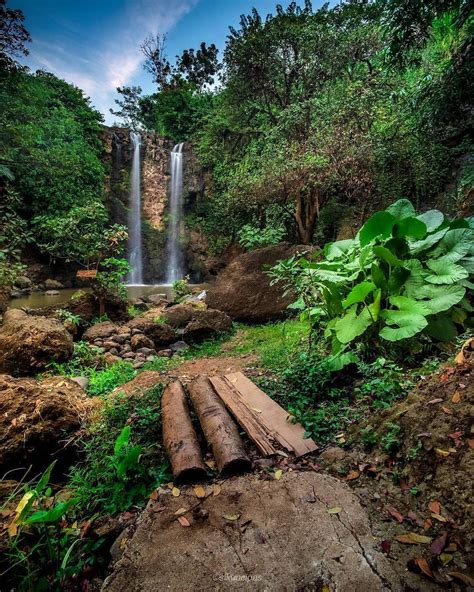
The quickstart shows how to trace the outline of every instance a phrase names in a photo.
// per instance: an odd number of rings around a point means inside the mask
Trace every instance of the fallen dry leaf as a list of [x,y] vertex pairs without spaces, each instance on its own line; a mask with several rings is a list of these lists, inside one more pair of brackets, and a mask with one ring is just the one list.
[[158,498],[159,497],[158,490],[155,489],[151,494],[150,497],[151,500],[156,501]]
[[441,505],[439,501],[435,500],[431,501],[430,501],[428,505],[428,509],[431,510],[429,511],[435,514],[440,514],[441,510]]
[[448,575],[456,579],[461,582],[467,586],[474,586],[474,579],[469,576],[466,574],[460,573],[462,572],[450,571],[452,572],[448,572]]
[[283,471],[279,469],[280,470],[275,471],[274,476],[275,480],[280,480],[282,476],[283,472]]
[[459,365],[460,365],[464,364],[466,360],[465,359],[464,350],[470,348],[471,343],[474,343],[474,338],[470,338],[462,346],[460,351],[455,358],[455,363]]
[[456,404],[460,402],[461,398],[461,395],[459,391],[455,391],[453,395],[452,396],[452,400],[451,398],[452,403]]
[[343,479],[344,480],[349,481],[357,479],[360,475],[360,472],[355,470],[351,470]]
[[445,547],[447,542],[448,534],[449,533],[445,532],[442,534],[433,541],[430,547],[430,551],[431,555],[435,556],[439,556],[443,551]]
[[453,559],[453,555],[451,554],[445,553],[441,553],[440,556],[439,556],[443,564],[443,566],[445,566]]
[[194,491],[194,492],[197,498],[201,499],[206,497],[206,489],[202,486],[200,485],[193,487]]
[[212,487],[212,493],[214,497],[217,496],[221,493],[222,489],[220,485],[218,484],[213,484]]
[[181,526],[186,527],[190,527],[190,523],[187,518],[183,516],[179,516],[177,519]]
[[431,579],[434,579],[433,573],[426,559],[425,559],[421,557],[416,557],[410,562],[415,566],[423,573],[428,577]]
[[391,544],[389,540],[382,540],[381,543],[382,552],[387,555],[390,553],[391,545]]
[[434,449],[436,454],[441,457],[447,457],[451,454],[450,453],[449,451],[438,448],[436,448]]
[[467,441],[469,448],[474,449],[474,439],[468,439]]
[[342,507],[333,507],[328,509],[328,513],[333,514],[337,514],[341,512],[342,511]]
[[173,487],[172,490],[172,495],[175,497],[179,497],[181,493],[179,489],[177,487]]
[[214,460],[209,460],[205,461],[205,463],[210,469],[214,469],[216,466],[216,464]]
[[427,404],[435,404],[443,401],[444,400],[440,398],[437,398],[433,399],[427,402]]
[[443,523],[448,521],[446,518],[439,514],[433,513],[432,512],[431,517],[440,522],[444,522]]
[[427,536],[421,535],[416,534],[418,533],[410,532],[410,533],[398,535],[394,538],[399,542],[406,544],[426,544],[431,542],[432,538]]
[[400,523],[402,523],[404,520],[404,516],[397,510],[393,507],[388,506],[386,509],[388,513]]
[[236,514],[229,514],[223,515],[223,518],[230,521],[235,521],[239,519],[241,515],[240,513]]
[[444,413],[451,415],[453,414],[453,411],[450,409],[444,406],[443,405],[442,409]]
[[173,513],[178,516],[185,514],[188,510],[186,508],[182,507],[175,512]]

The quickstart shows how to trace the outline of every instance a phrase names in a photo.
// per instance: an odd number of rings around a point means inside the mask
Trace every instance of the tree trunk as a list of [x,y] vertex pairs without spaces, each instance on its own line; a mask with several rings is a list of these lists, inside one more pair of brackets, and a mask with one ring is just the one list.
[[161,400],[163,437],[164,445],[170,460],[174,479],[176,483],[182,483],[202,480],[207,476],[196,434],[192,424],[186,400],[186,395],[182,385],[178,380],[166,387]]
[[209,380],[205,377],[199,377],[189,385],[189,393],[207,441],[211,447],[218,468],[221,473],[228,474],[244,471],[250,469],[251,465],[250,461],[246,454],[236,425],[226,410],[222,402],[215,392]]
[[300,240],[302,244],[312,244],[313,236],[317,218],[319,217],[319,199],[316,193],[311,193],[307,196],[301,191],[296,198],[296,207],[294,216],[297,224],[299,240]]

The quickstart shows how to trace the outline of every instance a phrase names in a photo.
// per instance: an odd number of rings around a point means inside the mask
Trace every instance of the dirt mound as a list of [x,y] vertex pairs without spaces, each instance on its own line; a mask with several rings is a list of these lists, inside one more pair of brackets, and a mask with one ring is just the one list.
[[33,374],[43,369],[53,361],[61,362],[66,361],[73,355],[73,339],[63,325],[56,319],[31,316],[19,310],[5,313],[4,325],[0,327],[0,372],[25,375]]
[[[91,293],[84,293],[77,298],[73,298],[66,308],[72,313],[79,316],[84,323],[88,323],[95,318],[100,316],[100,304],[98,299]],[[117,298],[107,297],[104,303],[105,312],[112,321],[119,321],[126,320],[130,317],[127,311],[127,302]]]
[[266,272],[268,268],[273,266],[280,260],[289,258],[299,252],[307,251],[310,247],[306,246],[299,246],[288,243],[281,243],[277,245],[261,248],[238,256],[219,274],[215,283],[207,291],[206,302],[208,306],[225,312],[230,315],[233,319],[260,322],[281,318],[284,314],[288,305],[295,300],[293,295],[283,295],[284,290],[281,285],[270,286],[270,279]]
[[125,533],[119,545],[126,550],[102,588],[103,592],[169,590],[173,591],[230,590],[321,590],[325,587],[342,592],[358,590],[402,590],[401,582],[382,553],[378,551],[370,530],[366,513],[348,487],[330,476],[312,473],[287,473],[279,480],[264,480],[252,475],[222,482],[220,494],[208,487],[206,499],[198,499],[192,488],[182,490],[180,497],[173,497],[170,490],[159,490],[158,500],[150,502],[140,518],[136,530],[129,540]]
[[98,400],[89,398],[81,387],[73,381],[63,377],[55,377],[40,382],[29,378],[25,379],[13,378],[7,375],[0,375],[0,467],[2,472],[13,468],[33,466],[36,473],[57,458],[61,466],[67,466],[73,455],[73,448],[71,444],[74,435],[81,427],[84,421],[99,405]]

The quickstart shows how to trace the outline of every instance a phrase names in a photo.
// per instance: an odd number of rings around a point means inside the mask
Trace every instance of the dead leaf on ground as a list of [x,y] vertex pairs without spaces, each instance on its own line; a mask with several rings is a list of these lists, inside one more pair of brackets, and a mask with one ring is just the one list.
[[455,391],[453,395],[452,396],[452,400],[451,398],[452,403],[456,404],[460,402],[461,398],[461,395],[459,391]]
[[428,510],[429,508],[430,512],[437,514],[440,514],[441,510],[441,505],[439,501],[435,500],[431,501],[430,501],[428,505]]
[[183,516],[179,516],[177,519],[181,526],[186,527],[190,527],[190,523],[187,518]]
[[179,497],[181,493],[179,489],[177,487],[173,487],[172,490],[172,495],[175,497]]
[[448,522],[447,518],[439,514],[433,513],[432,512],[431,517],[438,521],[443,523]]
[[351,470],[343,479],[343,480],[348,481],[354,480],[360,477],[360,472],[355,470]]
[[173,513],[178,516],[185,514],[188,510],[186,508],[182,507],[175,512]]
[[410,533],[398,535],[395,538],[398,542],[406,544],[426,544],[431,542],[432,538],[424,535],[420,535],[411,531]]
[[400,523],[402,523],[404,520],[404,516],[397,510],[394,507],[388,506],[386,509],[388,513]]
[[450,453],[449,451],[438,448],[434,448],[435,452],[439,457],[447,457],[451,454]]
[[200,485],[193,487],[194,491],[194,492],[197,498],[201,499],[206,497],[206,489],[202,486]]
[[441,553],[440,556],[439,556],[443,564],[443,566],[445,566],[453,559],[453,555],[451,554],[445,553]]
[[461,572],[451,571],[452,572],[448,572],[448,575],[452,577],[461,582],[467,586],[474,586],[474,579],[469,576],[468,575]]
[[467,441],[469,448],[474,449],[474,439],[468,439]]
[[431,579],[435,579],[433,573],[426,559],[422,557],[415,557],[409,561],[408,565],[415,571],[420,571],[424,574]]
[[382,540],[381,543],[382,552],[387,555],[390,553],[391,545],[390,541],[388,540]]
[[450,409],[444,406],[443,405],[442,409],[444,413],[451,415],[453,414],[453,411]]
[[333,514],[337,514],[341,512],[342,511],[342,507],[337,507],[337,506],[328,509],[328,513]]
[[240,513],[236,514],[229,514],[223,515],[223,518],[230,521],[235,521],[239,519],[241,515]]
[[435,556],[439,556],[443,551],[445,547],[447,542],[448,534],[449,533],[445,532],[442,534],[433,541],[430,547],[430,551],[431,555]]
[[212,487],[212,493],[214,497],[218,496],[221,493],[222,489],[220,485],[218,484],[213,484]]
[[158,499],[159,495],[158,491],[156,488],[150,495],[150,499],[154,501],[156,501]]
[[459,365],[460,365],[464,364],[466,360],[465,357],[464,351],[469,348],[474,342],[474,338],[471,337],[471,338],[466,341],[461,348],[460,352],[456,355],[455,359],[455,363]]
[[216,466],[216,462],[213,460],[209,460],[205,461],[205,463],[210,469],[214,469]]
[[279,469],[280,470],[275,471],[274,476],[275,480],[280,480],[282,476],[283,472],[283,471]]

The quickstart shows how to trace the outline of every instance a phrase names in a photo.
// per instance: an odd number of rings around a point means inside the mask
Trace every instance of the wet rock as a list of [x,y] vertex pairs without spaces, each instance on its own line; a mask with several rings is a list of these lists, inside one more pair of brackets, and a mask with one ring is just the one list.
[[168,304],[168,301],[165,294],[152,294],[145,297],[146,302],[151,304],[156,307],[165,306]]
[[177,304],[163,310],[162,315],[166,320],[169,325],[174,328],[182,328],[186,326],[186,324],[190,322],[194,314],[194,310],[192,306],[184,304]]
[[134,334],[131,339],[131,346],[134,351],[137,351],[143,348],[146,348],[150,350],[154,349],[154,342],[144,334]]
[[206,303],[209,307],[224,311],[234,319],[258,322],[278,319],[287,314],[287,306],[296,299],[292,293],[284,295],[285,289],[283,285],[270,285],[270,278],[267,273],[267,269],[275,265],[279,260],[286,259],[300,252],[308,251],[312,248],[305,245],[295,245],[288,243],[281,243],[277,245],[260,248],[236,257],[218,276],[215,283],[207,290]]
[[48,296],[56,296],[60,294],[61,293],[57,290],[47,290],[46,292],[45,290],[45,295]]
[[32,289],[33,285],[33,284],[32,280],[25,276],[21,276],[17,278],[15,282],[15,286],[23,290],[28,289]]
[[40,381],[30,378],[13,378],[7,375],[0,375],[0,466],[2,475],[8,469],[32,465],[37,473],[50,464],[56,458],[61,466],[69,465],[74,456],[74,448],[71,443],[73,434],[80,429],[84,420],[101,403],[95,398],[90,398],[77,383],[63,376]]
[[190,340],[199,341],[207,338],[217,333],[224,332],[230,330],[232,326],[232,320],[227,314],[218,310],[208,309],[206,310],[198,310],[194,311],[192,319],[185,328],[183,335],[185,339]]
[[174,352],[185,351],[183,350],[189,349],[189,345],[185,342],[181,340],[170,345],[170,349]]
[[83,338],[88,341],[93,342],[97,339],[103,339],[111,337],[113,334],[117,333],[118,329],[117,325],[110,321],[104,321],[106,322],[97,323],[85,331]]
[[[100,304],[97,298],[91,293],[86,293],[80,290],[75,298],[74,294],[67,306],[67,308],[70,312],[81,317],[83,323],[89,323],[100,315]],[[115,297],[107,297],[104,303],[105,310],[109,318],[113,321],[124,321],[128,319],[127,302]]]
[[63,362],[68,360],[73,354],[73,340],[71,336],[59,320],[52,318],[29,316],[23,311],[7,311],[4,316],[4,324],[0,328],[0,372],[23,375],[33,374],[44,369],[51,361]]
[[54,279],[48,279],[44,281],[44,286],[46,290],[58,290],[63,289],[63,284],[60,282]]

